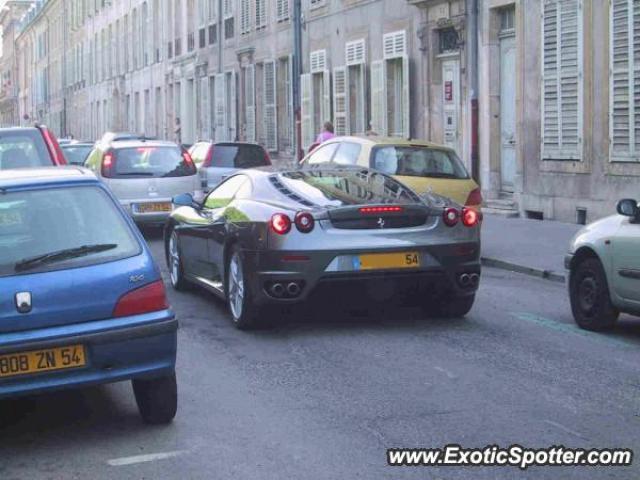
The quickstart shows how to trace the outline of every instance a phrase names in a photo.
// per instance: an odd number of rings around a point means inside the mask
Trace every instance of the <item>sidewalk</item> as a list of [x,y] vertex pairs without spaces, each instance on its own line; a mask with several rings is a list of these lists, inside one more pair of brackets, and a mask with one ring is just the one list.
[[568,252],[569,243],[573,236],[583,226],[546,220],[542,221],[518,218],[505,218],[494,215],[485,215],[482,230],[482,261],[485,266],[500,268],[563,282],[565,278],[564,261],[564,255]]

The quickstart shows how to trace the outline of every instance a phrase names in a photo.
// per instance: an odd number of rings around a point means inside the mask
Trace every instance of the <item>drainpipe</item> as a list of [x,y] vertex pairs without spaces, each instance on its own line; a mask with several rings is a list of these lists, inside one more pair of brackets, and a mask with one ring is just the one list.
[[471,163],[472,175],[476,182],[480,183],[479,133],[479,117],[478,94],[478,0],[467,0],[466,6],[467,12],[467,68],[469,80],[469,92],[471,112]]
[[293,7],[293,40],[294,44],[292,62],[293,60],[292,77],[293,108],[295,119],[294,142],[294,158],[297,162],[303,158],[301,130],[301,116],[300,77],[302,73],[302,9],[301,0],[294,0]]
[[[63,74],[62,77],[62,86],[63,98],[62,113],[61,132],[61,136],[66,137],[67,135],[67,65],[66,56],[68,44],[68,24],[63,30],[62,66],[61,66]],[[63,1],[63,14],[65,23],[68,23],[67,4],[67,0]]]
[[[218,40],[218,62],[217,69],[218,73],[223,73],[223,44],[225,35],[224,30],[224,21],[223,19],[224,15],[223,6],[224,0],[218,0],[218,26],[217,30]],[[235,29],[235,20],[234,18],[234,31]]]

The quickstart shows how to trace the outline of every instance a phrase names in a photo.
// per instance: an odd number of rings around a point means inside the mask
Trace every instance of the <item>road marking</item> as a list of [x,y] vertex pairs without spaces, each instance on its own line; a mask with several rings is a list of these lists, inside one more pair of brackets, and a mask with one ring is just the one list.
[[533,323],[550,328],[554,330],[566,333],[570,333],[592,339],[600,342],[614,344],[620,346],[638,348],[638,343],[626,340],[602,333],[593,332],[581,329],[576,325],[563,323],[555,320],[543,317],[527,312],[510,312],[510,315],[515,318]]
[[434,369],[435,370],[445,374],[449,379],[456,379],[457,377],[457,375],[446,369],[438,366],[435,366]]
[[185,450],[181,450],[179,451],[175,451],[140,455],[134,456],[124,457],[108,460],[107,464],[111,466],[124,466],[155,461],[160,460],[177,457],[188,452]]
[[589,440],[588,438],[577,432],[559,423],[549,420],[544,420],[544,423],[555,427],[581,439],[585,440]]

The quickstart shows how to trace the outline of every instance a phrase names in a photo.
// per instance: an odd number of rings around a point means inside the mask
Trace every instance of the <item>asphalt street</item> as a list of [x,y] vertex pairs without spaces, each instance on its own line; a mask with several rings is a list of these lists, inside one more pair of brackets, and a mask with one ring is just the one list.
[[[467,447],[520,444],[527,447],[628,447],[640,454],[640,320],[624,316],[612,334],[591,334],[575,328],[565,290],[562,284],[485,268],[476,306],[464,320],[425,319],[416,309],[381,308],[367,315],[341,304],[286,316],[270,328],[249,333],[237,331],[228,320],[223,304],[204,291],[177,293],[168,288],[170,300],[181,321],[178,358],[179,412],[172,426],[148,427],[140,421],[129,383],[0,402],[0,410],[10,417],[0,429],[0,479],[325,479],[519,479],[640,478],[640,458],[630,467],[533,467],[524,472],[512,467],[423,468],[386,466],[387,447],[439,447],[455,442]],[[167,279],[159,234],[146,232]]]

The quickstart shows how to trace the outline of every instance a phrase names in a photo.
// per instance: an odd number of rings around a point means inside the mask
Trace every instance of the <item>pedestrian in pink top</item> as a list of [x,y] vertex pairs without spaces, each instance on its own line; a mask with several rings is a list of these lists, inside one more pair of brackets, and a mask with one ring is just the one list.
[[320,144],[329,140],[335,137],[333,124],[328,121],[324,123],[323,130],[318,136],[316,140],[316,144]]

